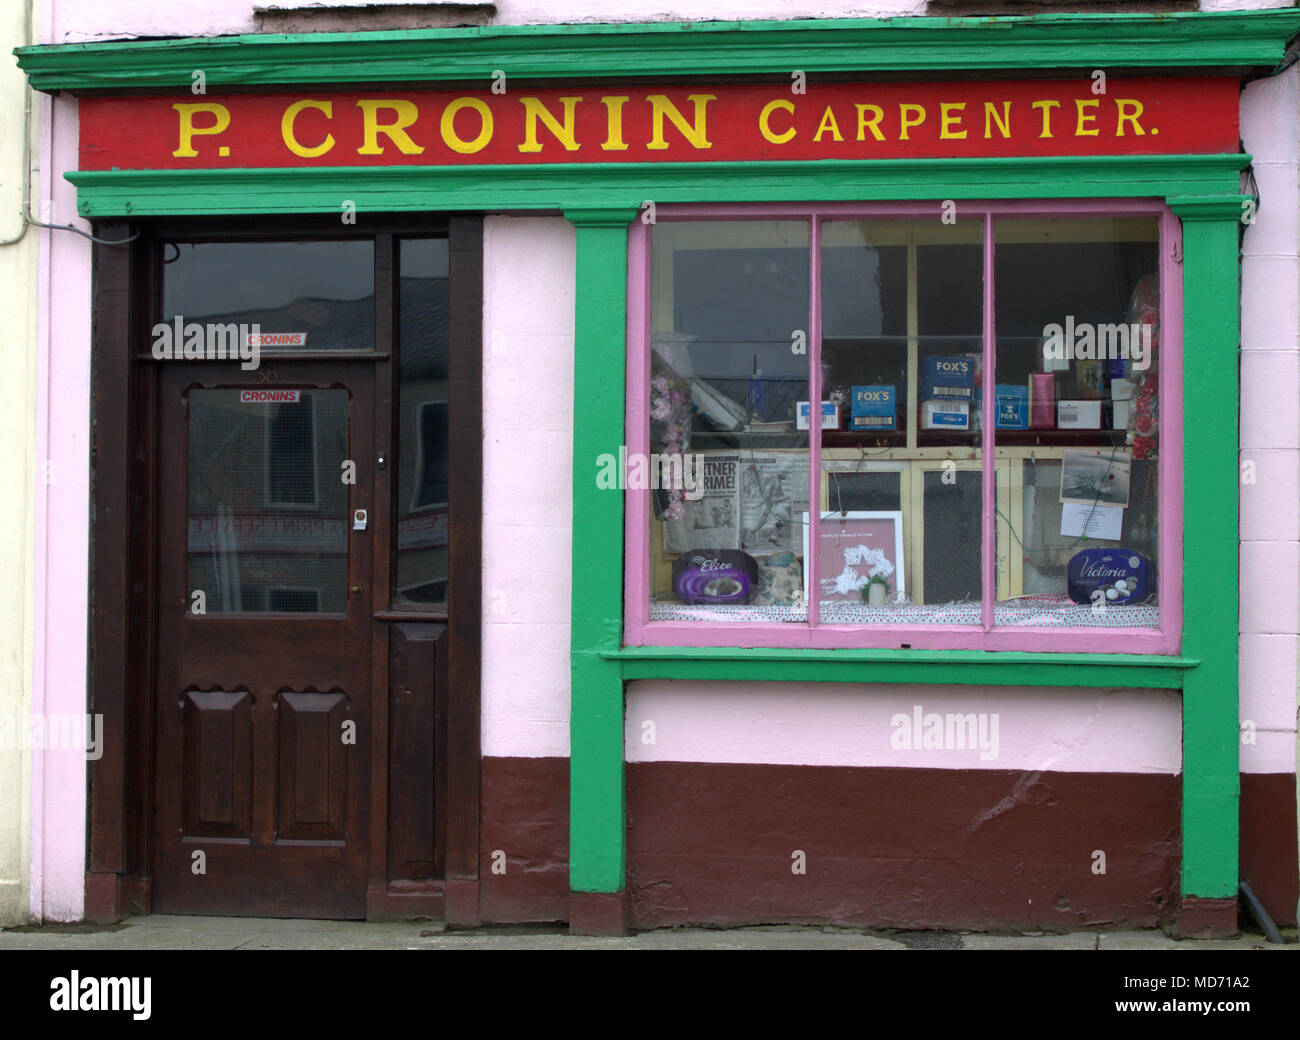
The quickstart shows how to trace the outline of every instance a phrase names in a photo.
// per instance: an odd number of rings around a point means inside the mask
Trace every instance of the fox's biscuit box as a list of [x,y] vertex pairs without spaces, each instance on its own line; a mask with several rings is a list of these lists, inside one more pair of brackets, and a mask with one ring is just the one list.
[[850,429],[855,430],[897,430],[896,407],[896,387],[891,385],[856,385],[851,387],[851,418]]
[[969,430],[969,403],[964,401],[941,401],[927,400],[921,404],[921,429],[926,430],[944,429],[949,430]]
[[960,356],[931,356],[922,359],[919,399],[923,401],[931,400],[942,401],[971,401],[973,397],[975,364],[971,358]]

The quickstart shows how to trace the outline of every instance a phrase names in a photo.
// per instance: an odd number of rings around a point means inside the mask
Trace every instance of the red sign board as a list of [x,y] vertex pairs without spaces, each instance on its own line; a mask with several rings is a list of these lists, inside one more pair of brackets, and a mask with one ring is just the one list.
[[1238,151],[1238,82],[1230,77],[1185,79],[1079,79],[1002,82],[848,83],[808,86],[803,94],[775,85],[741,84],[666,87],[590,86],[538,90],[511,85],[508,91],[302,92],[292,94],[158,97],[88,97],[80,100],[81,170],[560,163],[727,161],[1217,153]]

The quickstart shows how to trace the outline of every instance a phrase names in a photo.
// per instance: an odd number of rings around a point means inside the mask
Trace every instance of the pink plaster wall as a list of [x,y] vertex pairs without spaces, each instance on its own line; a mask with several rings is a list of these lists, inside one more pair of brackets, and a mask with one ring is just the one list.
[[[629,684],[625,733],[628,762],[675,761],[917,768],[1048,770],[1054,771],[1172,773],[1181,772],[1180,698],[1174,691],[1066,688],[940,687],[827,683],[801,685],[671,681],[642,681]],[[900,713],[912,719],[916,705],[927,714],[986,714],[989,734],[997,715],[997,757],[983,756],[979,750],[893,747],[894,717]]]
[[1294,66],[1284,74],[1250,84],[1242,95],[1241,118],[1244,149],[1251,154],[1261,203],[1255,224],[1248,226],[1243,239],[1240,420],[1242,460],[1255,463],[1255,483],[1240,485],[1240,719],[1254,723],[1254,743],[1243,738],[1240,760],[1244,772],[1294,772],[1296,765],[1297,707],[1297,654],[1300,649],[1300,466],[1300,212],[1296,177],[1300,164],[1300,75]]
[[[83,713],[86,709],[88,574],[90,315],[90,244],[70,232],[40,231],[37,403],[37,460],[53,477],[48,483],[36,482],[33,713]],[[32,752],[30,912],[35,919],[70,921],[81,918],[83,903],[86,765],[82,755],[59,751]],[[77,105],[70,97],[52,100],[41,94],[40,180],[33,206],[45,222],[89,226],[76,218],[75,191],[61,174],[77,166]]]
[[573,372],[575,231],[565,219],[494,216],[484,222],[484,460],[482,742],[484,755],[536,757],[569,755]]

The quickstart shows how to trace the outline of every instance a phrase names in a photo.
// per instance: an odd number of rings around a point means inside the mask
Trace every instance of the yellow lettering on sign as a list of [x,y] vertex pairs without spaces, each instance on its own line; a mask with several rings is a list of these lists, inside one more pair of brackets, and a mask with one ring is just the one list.
[[[196,103],[176,103],[172,106],[179,114],[178,148],[172,153],[174,157],[196,157],[198,153],[193,146],[193,138],[197,135],[214,135],[222,133],[229,127],[231,119],[227,106],[213,102],[200,102]],[[194,116],[201,112],[214,116],[213,126],[200,128],[194,125]]]
[[[1101,102],[1097,97],[1092,99],[1075,99],[1076,113],[1076,127],[1075,136],[1098,136],[1100,132],[1093,124],[1096,118],[1096,110]],[[1093,109],[1090,113],[1085,114],[1085,108]],[[1085,129],[1085,125],[1092,128]]]
[[[364,144],[358,149],[358,154],[369,155],[382,155],[385,149],[377,142],[381,132],[404,154],[420,154],[425,150],[424,146],[417,145],[404,129],[414,123],[419,114],[416,105],[408,100],[363,99],[356,102],[363,113]],[[378,116],[381,109],[395,113],[392,122],[381,123]]]
[[688,123],[683,115],[666,95],[656,94],[646,96],[652,107],[652,139],[647,148],[653,150],[664,150],[669,147],[664,137],[664,121],[666,117],[696,150],[710,149],[712,145],[707,138],[707,102],[717,99],[714,94],[689,94],[687,100],[693,103],[693,121]]
[[828,106],[825,110],[824,114],[817,130],[813,138],[814,142],[819,142],[823,134],[829,131],[832,135],[833,141],[842,142],[843,138],[833,114],[832,108]]
[[629,147],[624,141],[622,135],[622,115],[623,105],[629,100],[629,96],[605,96],[600,99],[607,109],[607,140],[601,145],[602,150],[625,150]]
[[281,121],[282,137],[286,146],[293,154],[303,157],[316,157],[327,153],[335,144],[334,136],[328,133],[321,144],[313,146],[302,145],[295,136],[294,125],[297,114],[308,108],[323,112],[327,119],[332,119],[332,102],[308,99],[295,102],[286,108]]
[[[493,135],[494,125],[492,112],[486,102],[474,97],[459,97],[450,102],[444,110],[440,122],[440,133],[445,144],[454,151],[461,154],[471,154],[479,151],[489,143]],[[458,135],[454,126],[454,120],[457,113],[468,108],[477,112],[480,119],[480,133],[473,139],[467,141]]]
[[563,107],[563,119],[562,123],[547,109],[537,97],[524,97],[520,99],[525,109],[525,142],[517,147],[520,152],[537,153],[542,151],[542,145],[538,139],[538,121],[542,123],[567,151],[577,151],[580,146],[576,140],[575,107],[582,97],[563,97],[559,99]]
[[1055,100],[1041,100],[1032,103],[1032,107],[1041,110],[1042,116],[1042,131],[1039,135],[1040,138],[1049,138],[1053,137],[1050,127],[1050,120],[1053,108],[1060,108],[1060,102]]
[[1115,99],[1117,108],[1117,136],[1125,136],[1124,124],[1128,121],[1132,125],[1135,135],[1146,135],[1145,131],[1138,122],[1143,112],[1143,106],[1141,102],[1134,99]]
[[952,124],[960,124],[966,103],[960,103],[940,102],[941,129],[940,134],[940,139],[962,139],[967,137],[967,131],[963,129],[958,132]]
[[1004,139],[1011,137],[1010,123],[1011,101],[1002,102],[1002,115],[998,115],[994,102],[985,101],[985,112],[984,139],[991,139],[992,124],[996,124]]
[[900,115],[900,129],[899,140],[910,140],[909,133],[910,129],[921,125],[925,122],[927,115],[924,106],[917,104],[903,103],[899,105]]
[[796,130],[792,126],[783,133],[777,134],[771,129],[770,118],[773,111],[781,109],[791,114],[795,111],[794,103],[786,99],[775,99],[766,104],[761,111],[759,117],[759,129],[764,139],[771,143],[784,144],[796,137]]
[[[884,135],[878,125],[883,116],[883,111],[880,106],[872,104],[857,104],[858,122],[857,141],[865,141],[865,131],[869,129],[872,133],[876,141],[884,141]],[[871,113],[870,119],[867,114]]]

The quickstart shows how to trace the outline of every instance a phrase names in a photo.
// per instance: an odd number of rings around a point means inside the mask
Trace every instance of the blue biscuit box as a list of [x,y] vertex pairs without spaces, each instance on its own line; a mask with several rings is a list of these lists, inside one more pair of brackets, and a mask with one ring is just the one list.
[[1028,385],[1004,384],[996,384],[995,388],[996,420],[996,428],[1010,430],[1027,430],[1029,417]]
[[921,359],[920,400],[969,401],[973,399],[974,375],[974,362],[971,358],[959,356],[932,356]]
[[854,430],[897,430],[896,409],[896,387],[891,385],[856,385],[851,387],[851,419],[850,428]]

